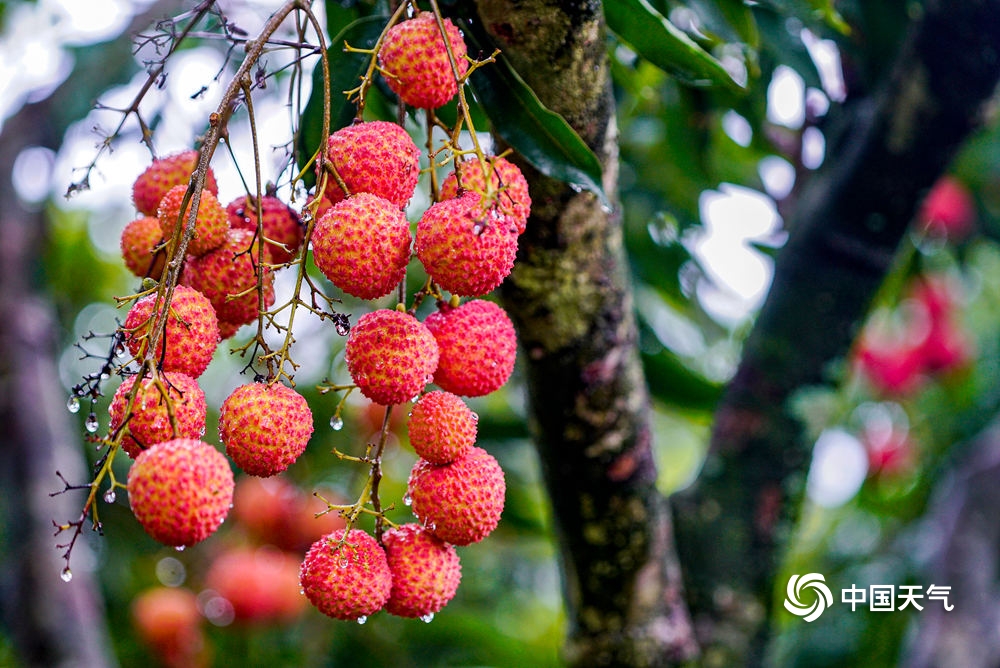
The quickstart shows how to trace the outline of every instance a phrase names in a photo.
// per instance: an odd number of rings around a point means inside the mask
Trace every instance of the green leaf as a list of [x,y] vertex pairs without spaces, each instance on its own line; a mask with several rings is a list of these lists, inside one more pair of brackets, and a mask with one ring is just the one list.
[[[470,77],[470,83],[478,101],[489,118],[495,132],[534,167],[547,176],[593,192],[607,205],[607,198],[602,185],[602,168],[598,158],[562,116],[545,107],[534,92],[501,54],[497,56],[496,62],[476,69]],[[494,53],[495,47],[480,25],[461,21],[470,53]]]
[[688,409],[709,412],[713,411],[721,396],[723,388],[721,384],[710,381],[685,365],[678,356],[669,350],[664,348],[655,353],[642,353],[642,361],[650,391],[654,397],[672,406]]
[[[357,86],[370,61],[371,54],[347,52],[342,49],[345,43],[359,49],[372,49],[389,18],[380,15],[357,19],[342,29],[332,41],[327,53],[330,75],[330,133],[350,124],[356,115],[356,105],[348,100],[344,92]],[[300,168],[316,152],[321,141],[324,105],[323,94],[323,68],[318,64],[313,73],[312,90],[302,115],[299,142],[299,156]],[[305,174],[307,185],[311,185],[314,177],[311,172]]]
[[609,28],[643,58],[688,84],[700,86],[716,85],[735,91],[744,91],[743,85],[734,80],[722,64],[667,19],[645,0],[615,0],[604,3],[605,15]]

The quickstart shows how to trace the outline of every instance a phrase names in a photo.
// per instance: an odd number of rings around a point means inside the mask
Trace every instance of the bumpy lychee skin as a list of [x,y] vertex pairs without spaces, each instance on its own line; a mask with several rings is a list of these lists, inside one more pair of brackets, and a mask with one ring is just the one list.
[[[219,328],[215,311],[206,296],[191,287],[179,285],[175,288],[167,317],[166,332],[159,338],[155,355],[165,372],[178,371],[194,378],[199,377],[208,366],[219,342]],[[142,358],[147,352],[149,331],[154,323],[154,310],[161,310],[155,293],[137,301],[130,310],[124,323],[125,341],[132,354]]]
[[307,598],[318,610],[329,617],[345,620],[356,620],[370,615],[382,609],[388,599],[392,585],[391,576],[384,551],[374,538],[362,530],[353,529],[345,536],[343,529],[333,532],[315,542],[305,556],[300,571],[300,583]]
[[392,575],[392,588],[385,608],[390,614],[410,618],[425,618],[439,611],[454,597],[461,579],[461,566],[455,547],[442,541],[420,525],[411,523],[391,529],[382,536],[389,568]]
[[498,208],[485,206],[479,193],[468,192],[458,197],[438,202],[429,207],[418,222],[415,244],[416,253],[429,275],[445,290],[463,296],[481,296],[496,288],[512,270],[517,250],[517,226],[510,217],[502,214]]
[[[495,194],[496,205],[502,213],[512,218],[515,222],[518,235],[525,231],[527,219],[530,213],[531,201],[527,182],[519,168],[504,157],[495,156],[489,158],[486,166]],[[488,192],[482,164],[477,158],[471,158],[459,163],[456,171],[451,172],[442,183],[440,190],[441,200],[457,197],[460,189],[484,194]]]
[[[458,88],[444,41],[433,12],[421,12],[415,18],[395,24],[387,33],[379,53],[379,60],[388,85],[406,104],[417,108],[434,109],[444,105],[457,94]],[[443,22],[449,43],[451,47],[459,77],[464,76],[468,70],[467,49],[461,31],[446,17]]]
[[[121,441],[122,447],[133,460],[143,450],[157,443],[175,438],[202,438],[205,430],[207,406],[204,393],[194,379],[180,372],[165,373],[161,377],[162,384],[167,392],[177,424],[177,434],[173,430],[167,401],[152,378],[146,377],[141,380],[133,404],[131,417],[128,421],[126,433]],[[109,408],[111,430],[116,430],[123,424],[129,395],[139,376],[132,375],[126,378],[115,392]]]
[[442,391],[433,391],[422,396],[413,406],[408,423],[408,429],[410,444],[419,457],[436,464],[446,464],[466,454],[476,441],[478,416],[457,395]]
[[151,537],[167,546],[190,546],[203,540],[215,532],[226,518],[232,503],[234,484],[233,475],[226,457],[212,446],[199,440],[181,438],[157,443],[137,456],[128,474],[128,489],[130,505],[136,518]]
[[[419,176],[419,150],[405,130],[397,124],[384,121],[371,121],[355,124],[341,129],[329,136],[327,156],[352,195],[364,192],[378,195],[403,208],[413,195]],[[329,174],[325,196],[333,204],[345,199],[345,194],[333,177]]]
[[[214,195],[209,190],[202,190],[195,225],[194,233],[187,248],[188,255],[200,256],[222,245],[230,226],[228,217],[225,210]],[[190,204],[185,209],[184,217],[180,218],[180,208],[186,193],[186,186],[175,186],[162,198],[157,213],[163,237],[170,239],[177,224],[186,225]]]
[[233,337],[245,323],[233,323],[228,321],[220,320],[218,324],[219,324],[220,339],[223,340]]
[[311,239],[316,265],[332,283],[348,294],[364,299],[376,299],[389,294],[404,278],[410,255],[411,239],[409,223],[399,207],[381,197],[368,193],[359,193],[331,207],[317,222]]
[[503,472],[498,462],[482,448],[473,447],[466,455],[447,465],[436,465],[424,460],[418,460],[411,472],[408,484],[408,492],[412,501],[412,510],[428,530],[443,541],[461,546],[481,541],[496,528],[503,510],[506,487]]
[[516,332],[506,312],[495,303],[482,300],[471,300],[454,309],[447,306],[425,318],[425,323],[439,345],[439,361],[433,381],[444,390],[461,396],[483,396],[498,389],[507,382],[514,368],[517,349]]
[[[286,204],[275,196],[263,196],[260,205],[263,218],[263,233],[266,240],[264,245],[265,259],[268,263],[279,264],[289,262],[295,258],[302,243],[305,229],[298,214]],[[247,229],[255,232],[257,228],[257,209],[255,198],[241,196],[229,203],[226,210],[232,228]]]
[[151,216],[144,216],[134,220],[127,224],[122,233],[120,245],[125,266],[135,275],[141,278],[148,277],[159,281],[165,262],[166,252],[161,249],[158,253],[153,250],[162,245],[163,239],[158,218]]
[[256,320],[258,313],[258,296],[255,289],[258,283],[257,271],[263,271],[264,307],[269,307],[274,304],[273,273],[258,263],[259,241],[254,241],[254,233],[244,229],[230,229],[227,234],[225,243],[215,250],[203,256],[189,259],[185,279],[208,298],[218,315],[218,319],[236,325],[242,325]]
[[438,364],[438,349],[434,338],[425,326],[409,314],[389,309],[381,309],[361,316],[351,330],[346,343],[346,363],[351,376],[363,395],[375,402],[384,405],[403,404],[419,393],[431,379]]
[[[156,159],[133,183],[133,199],[137,210],[145,216],[156,216],[160,201],[173,186],[183,185],[187,186],[197,166],[198,152],[194,149]],[[209,167],[205,182],[205,189],[214,194],[218,194],[218,188],[213,171]]]
[[280,384],[250,383],[236,388],[222,404],[219,419],[219,434],[227,453],[237,466],[250,475],[265,477],[279,473],[295,462],[305,449],[313,431],[312,413],[305,399],[293,389]]

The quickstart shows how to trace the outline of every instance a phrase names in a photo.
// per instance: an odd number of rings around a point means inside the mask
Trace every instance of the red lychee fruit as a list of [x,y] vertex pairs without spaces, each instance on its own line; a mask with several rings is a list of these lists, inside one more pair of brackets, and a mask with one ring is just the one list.
[[[160,201],[171,188],[180,185],[187,186],[197,166],[199,152],[193,149],[157,159],[139,175],[133,185],[133,198],[137,211],[146,216],[156,216]],[[213,171],[209,168],[206,175],[205,188],[213,194],[218,194],[218,188]]]
[[228,514],[233,499],[234,479],[227,458],[212,446],[199,440],[180,438],[158,443],[138,454],[129,472],[127,483],[130,505],[136,518],[151,537],[165,545],[178,547],[189,546],[202,541],[217,530]]
[[[219,329],[215,310],[205,295],[190,287],[178,285],[174,291],[167,316],[165,333],[158,340],[155,355],[164,371],[179,371],[193,378],[199,377],[208,366],[219,342]],[[139,358],[144,357],[148,348],[148,338],[152,325],[156,323],[155,313],[163,308],[156,294],[152,294],[138,300],[131,308],[124,323],[125,341],[131,353]]]
[[326,501],[336,504],[347,503],[346,499],[331,490],[320,490],[323,499],[307,494],[287,479],[279,475],[267,478],[247,476],[239,478],[236,483],[234,498],[233,518],[257,540],[284,550],[304,553],[318,538],[345,527],[345,519],[336,512],[328,512],[316,517],[317,514],[328,508]]
[[[265,196],[261,198],[262,226],[265,239],[264,250],[266,262],[273,264],[283,264],[289,262],[295,258],[302,243],[305,229],[298,214],[286,204],[275,196]],[[232,228],[246,229],[256,232],[257,226],[257,209],[255,198],[242,195],[227,205],[227,214]]]
[[415,244],[416,253],[427,272],[443,289],[461,296],[477,296],[486,294],[498,286],[512,270],[517,250],[517,226],[511,218],[500,213],[499,208],[486,206],[478,193],[468,192],[458,197],[438,202],[427,209],[418,223]]
[[[199,257],[223,244],[230,226],[228,217],[224,208],[210,191],[203,190],[201,196],[195,223],[194,233],[187,248],[187,254]],[[185,209],[183,218],[180,217],[180,208],[186,193],[186,186],[174,186],[161,200],[157,213],[163,237],[169,239],[173,236],[176,225],[186,226],[190,208],[190,202]]]
[[972,232],[976,216],[976,206],[972,195],[966,186],[954,176],[946,175],[938,180],[927,195],[922,204],[917,216],[918,221],[924,230],[932,235],[959,242]]
[[[502,213],[515,221],[518,235],[524,232],[531,205],[527,182],[519,168],[504,157],[496,156],[487,159],[486,169],[489,174],[496,205]],[[457,197],[460,190],[476,192],[485,196],[488,191],[482,163],[476,158],[470,158],[459,163],[456,171],[451,172],[442,183],[440,190],[441,200]]]
[[346,362],[351,377],[364,396],[379,404],[392,405],[404,403],[417,395],[432,378],[438,363],[438,349],[434,338],[425,326],[409,314],[394,310],[382,309],[363,315],[351,329],[346,344]]
[[385,608],[387,612],[401,617],[426,619],[440,610],[454,597],[461,579],[461,566],[455,547],[442,541],[430,533],[422,526],[410,523],[394,528],[384,533],[383,540],[388,564],[392,577],[392,588]]
[[311,238],[316,265],[331,282],[345,292],[361,299],[375,299],[387,295],[403,280],[410,257],[411,238],[409,222],[398,206],[379,196],[368,193],[359,193],[334,205],[317,221]]
[[438,366],[433,381],[444,390],[461,396],[481,396],[491,393],[507,382],[514,368],[517,348],[516,332],[504,309],[494,303],[482,300],[471,300],[454,309],[446,306],[426,318],[425,323],[438,343],[440,354]]
[[222,403],[219,419],[219,434],[228,455],[239,468],[251,475],[266,477],[279,473],[295,462],[305,449],[313,431],[312,413],[305,398],[292,389],[279,383],[250,383],[236,388]]
[[218,315],[218,319],[234,325],[241,325],[256,321],[258,314],[258,272],[263,272],[264,307],[268,308],[274,303],[273,272],[258,263],[259,241],[254,241],[254,233],[244,229],[231,229],[227,234],[225,243],[215,250],[203,256],[189,259],[185,279],[208,298]]
[[413,407],[409,418],[408,429],[410,443],[417,455],[423,459],[435,464],[446,464],[466,454],[476,441],[478,416],[457,395],[442,391],[433,391],[422,396]]
[[419,459],[411,471],[408,484],[408,493],[412,502],[412,511],[428,530],[443,541],[461,546],[481,541],[496,528],[504,507],[505,481],[503,472],[498,462],[482,448],[473,447],[466,455],[448,464],[436,465]]
[[230,548],[215,557],[205,576],[205,585],[228,601],[232,607],[234,621],[249,624],[280,624],[292,622],[306,608],[307,600],[300,594],[299,573],[300,564],[297,556],[272,548],[244,548]]
[[144,216],[134,220],[127,224],[122,233],[120,244],[125,266],[135,275],[141,278],[148,277],[159,281],[165,262],[166,254],[164,249],[154,250],[162,245],[163,241],[161,230],[158,218],[150,216]]
[[[329,137],[327,155],[328,159],[347,187],[349,194],[370,193],[381,196],[402,209],[412,197],[419,177],[419,150],[405,130],[397,124],[384,121],[371,121],[351,125],[336,131]],[[345,194],[331,173],[327,178],[326,197],[332,205],[344,199]]]
[[219,325],[220,339],[223,340],[231,338],[237,333],[244,323],[234,323],[222,320],[220,320],[218,324]]
[[[396,24],[389,29],[378,54],[382,70],[388,85],[404,103],[416,108],[435,109],[449,102],[458,92],[456,79],[442,34],[432,12],[420,12],[416,17]],[[467,49],[461,31],[446,17],[443,22],[459,78],[464,77],[468,70]]]
[[343,530],[333,532],[315,542],[304,557],[300,572],[300,583],[309,601],[322,613],[333,618],[345,620],[354,620],[371,615],[383,608],[389,596],[392,584],[391,577],[384,550],[372,536],[359,529],[353,529],[345,535]]
[[131,617],[138,636],[158,657],[167,668],[195,668],[206,665],[204,654],[204,639],[201,627],[203,619],[199,611],[196,594],[189,589],[160,586],[142,591],[131,602]]
[[[160,381],[167,394],[177,423],[177,434],[173,430],[167,401],[156,382],[148,376],[141,380],[133,403],[131,416],[121,443],[123,449],[134,459],[143,450],[159,442],[179,438],[199,439],[204,435],[207,407],[205,396],[197,382],[188,375],[178,372],[163,372]],[[123,424],[129,395],[139,376],[134,375],[125,378],[113,396],[109,409],[111,430],[116,430]]]

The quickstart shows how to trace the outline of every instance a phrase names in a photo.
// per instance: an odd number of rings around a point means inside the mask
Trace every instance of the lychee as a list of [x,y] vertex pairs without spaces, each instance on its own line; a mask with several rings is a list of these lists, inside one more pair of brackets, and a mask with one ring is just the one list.
[[234,323],[223,320],[218,321],[220,336],[220,340],[228,339],[234,336],[245,323]]
[[461,546],[481,541],[496,528],[504,507],[505,481],[503,472],[497,461],[482,448],[473,447],[466,455],[448,464],[438,465],[418,459],[409,476],[408,490],[412,503],[412,511],[428,530],[443,541]]
[[917,218],[924,231],[932,235],[954,241],[960,241],[968,236],[974,229],[976,216],[976,204],[971,192],[961,181],[951,175],[945,175],[934,184],[921,205]]
[[417,395],[432,378],[438,363],[438,349],[434,338],[425,326],[409,314],[394,310],[382,309],[363,315],[351,329],[346,345],[346,363],[351,376],[363,395],[379,404],[390,405],[403,403]]
[[234,480],[227,458],[212,446],[199,440],[180,438],[155,444],[137,455],[128,474],[128,490],[130,505],[136,518],[151,537],[167,546],[190,546],[203,540],[216,531],[225,519],[232,503]]
[[279,624],[291,622],[305,609],[307,601],[299,592],[299,558],[274,548],[260,548],[238,547],[228,549],[215,557],[205,576],[205,585],[231,603],[234,621],[249,624]]
[[[192,149],[157,159],[139,175],[133,185],[133,198],[137,211],[146,216],[156,216],[160,201],[173,186],[183,185],[187,186],[196,168],[199,156],[198,151]],[[218,194],[218,188],[213,171],[210,167],[207,171],[204,188],[214,194]]]
[[[179,285],[174,290],[167,317],[165,332],[159,338],[155,354],[164,371],[179,371],[193,378],[199,377],[208,366],[219,342],[219,329],[215,310],[205,295],[190,287]],[[158,299],[158,294],[151,294],[138,300],[131,308],[124,323],[125,341],[131,353],[140,358],[144,357],[148,348],[150,330],[156,319],[155,314],[163,308]]]
[[331,282],[345,292],[361,299],[376,299],[388,294],[404,279],[410,255],[411,239],[409,222],[398,206],[379,196],[368,193],[359,193],[331,207],[317,222],[311,238],[316,265]]
[[514,368],[517,346],[515,329],[505,311],[495,303],[483,300],[472,300],[454,308],[447,306],[425,318],[425,324],[434,336],[439,346],[439,360],[433,381],[444,390],[461,396],[481,396],[491,393],[507,382]]
[[433,391],[422,396],[413,406],[408,423],[408,429],[410,444],[419,457],[436,464],[446,464],[466,454],[476,441],[477,433],[477,416],[465,403],[461,398],[452,393],[441,391]]
[[[121,441],[122,448],[134,459],[143,450],[159,442],[179,438],[200,438],[204,435],[207,407],[205,396],[197,382],[188,375],[178,372],[163,372],[158,383],[148,376],[141,379],[133,402],[131,415],[127,423],[127,430]],[[133,375],[125,378],[113,396],[109,409],[111,431],[117,430],[124,422],[129,396],[139,376]],[[177,424],[177,431],[175,434],[171,421],[171,409]]]
[[432,279],[447,291],[464,296],[484,295],[497,287],[512,270],[517,250],[517,226],[511,217],[502,214],[498,208],[486,205],[478,193],[467,192],[459,197],[438,202],[427,209],[418,223],[415,244],[416,254]]
[[383,608],[389,596],[392,584],[391,577],[384,550],[372,536],[359,529],[353,529],[346,533],[342,530],[336,531],[316,541],[306,554],[300,569],[300,583],[307,598],[323,614],[337,619],[354,620],[371,615]]
[[120,245],[125,266],[135,275],[141,278],[148,277],[159,281],[165,263],[166,253],[164,249],[156,250],[163,242],[160,224],[158,218],[151,216],[144,216],[133,220],[127,224],[122,233]]
[[[487,159],[485,168],[489,174],[496,205],[502,213],[515,221],[518,234],[524,233],[531,203],[527,182],[519,168],[504,157],[495,156]],[[485,195],[488,191],[482,164],[478,158],[471,158],[458,163],[456,170],[450,173],[441,184],[440,195],[442,200],[456,197],[461,190],[472,191]]]
[[282,384],[250,383],[238,387],[226,398],[221,407],[219,419],[219,434],[227,453],[236,465],[250,475],[266,477],[283,471],[302,454],[313,432],[312,413],[305,398],[294,390]]
[[138,636],[158,657],[166,668],[194,668],[206,665],[203,654],[205,645],[201,626],[203,618],[199,610],[196,594],[189,589],[178,587],[157,586],[143,591],[134,598],[131,604],[131,616]]
[[[289,262],[295,258],[302,243],[305,230],[297,213],[277,197],[266,195],[261,198],[260,207],[263,217],[262,228],[265,239],[264,250],[266,262],[273,264],[283,264]],[[257,209],[255,197],[243,196],[231,201],[226,210],[232,228],[246,229],[256,232],[257,226]]]
[[[364,192],[379,195],[402,209],[412,197],[419,177],[419,150],[405,130],[397,124],[384,121],[370,121],[347,126],[331,134],[328,141],[327,158],[346,185],[350,195]],[[332,205],[344,199],[345,194],[331,173],[327,178],[326,197]]]
[[289,551],[304,552],[319,538],[345,526],[345,519],[336,512],[328,512],[315,516],[327,508],[326,500],[332,503],[348,503],[345,499],[335,492],[325,489],[318,492],[324,499],[304,492],[286,478],[278,475],[267,478],[244,476],[237,479],[234,495],[233,519],[243,527],[255,540]]
[[392,588],[385,608],[387,612],[402,617],[426,619],[443,608],[454,597],[461,578],[461,565],[454,546],[446,543],[427,531],[425,527],[410,523],[391,529],[382,535],[389,569],[392,576]]
[[[193,235],[187,247],[187,253],[194,256],[200,256],[218,247],[225,241],[227,232],[230,227],[228,217],[225,210],[213,194],[207,190],[202,190]],[[190,201],[181,217],[181,206],[187,190],[186,186],[174,186],[161,200],[157,213],[163,237],[167,239],[171,238],[177,225],[186,226],[190,208]]]
[[[388,85],[404,103],[417,108],[434,109],[444,105],[456,95],[458,90],[456,79],[442,34],[432,12],[420,12],[416,17],[396,24],[389,29],[379,52],[380,64]],[[453,55],[458,77],[464,77],[468,70],[467,49],[461,31],[446,17],[443,22],[448,41]]]
[[257,289],[259,272],[263,272],[264,307],[268,308],[274,303],[273,272],[259,264],[259,254],[260,242],[254,240],[254,233],[244,229],[231,229],[227,234],[225,244],[203,256],[189,259],[185,278],[192,286],[205,294],[218,314],[218,319],[236,325],[247,324],[257,319],[259,306]]

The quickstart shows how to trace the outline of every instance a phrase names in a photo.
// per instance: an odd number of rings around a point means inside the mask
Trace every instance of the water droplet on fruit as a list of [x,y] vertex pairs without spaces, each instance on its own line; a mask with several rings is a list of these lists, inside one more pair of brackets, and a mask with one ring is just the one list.
[[336,332],[341,336],[346,336],[351,331],[348,325],[341,321],[336,321],[335,326]]
[[367,621],[367,616],[359,616],[356,621],[360,625],[364,625]]
[[334,415],[330,420],[330,425],[333,430],[338,431],[342,429],[344,425],[344,421],[340,416]]
[[85,421],[85,428],[87,432],[93,434],[98,430],[99,426],[99,421],[95,413],[91,412],[87,417]]
[[70,582],[73,576],[71,570],[67,565],[62,571],[60,575],[61,579],[65,582]]
[[304,588],[300,588],[299,590],[299,594],[301,595],[305,595],[305,592]]
[[73,394],[68,400],[66,405],[67,409],[70,413],[75,414],[79,412],[81,405],[79,399]]
[[119,357],[124,356],[126,349],[124,343],[118,343],[115,349],[115,355]]
[[412,504],[412,498],[409,493],[406,493],[403,497],[403,501],[404,505],[409,506]]
[[182,552],[184,551],[186,546],[182,545],[179,545],[174,547],[177,552]]
[[479,417],[478,413],[474,412],[472,412],[472,419],[474,422],[478,422],[479,421]]
[[107,490],[103,496],[104,501],[109,504],[115,503],[116,497],[116,491],[112,488]]
[[419,619],[425,623],[429,623],[433,620],[434,616],[434,613],[428,613],[428,614],[421,616]]

